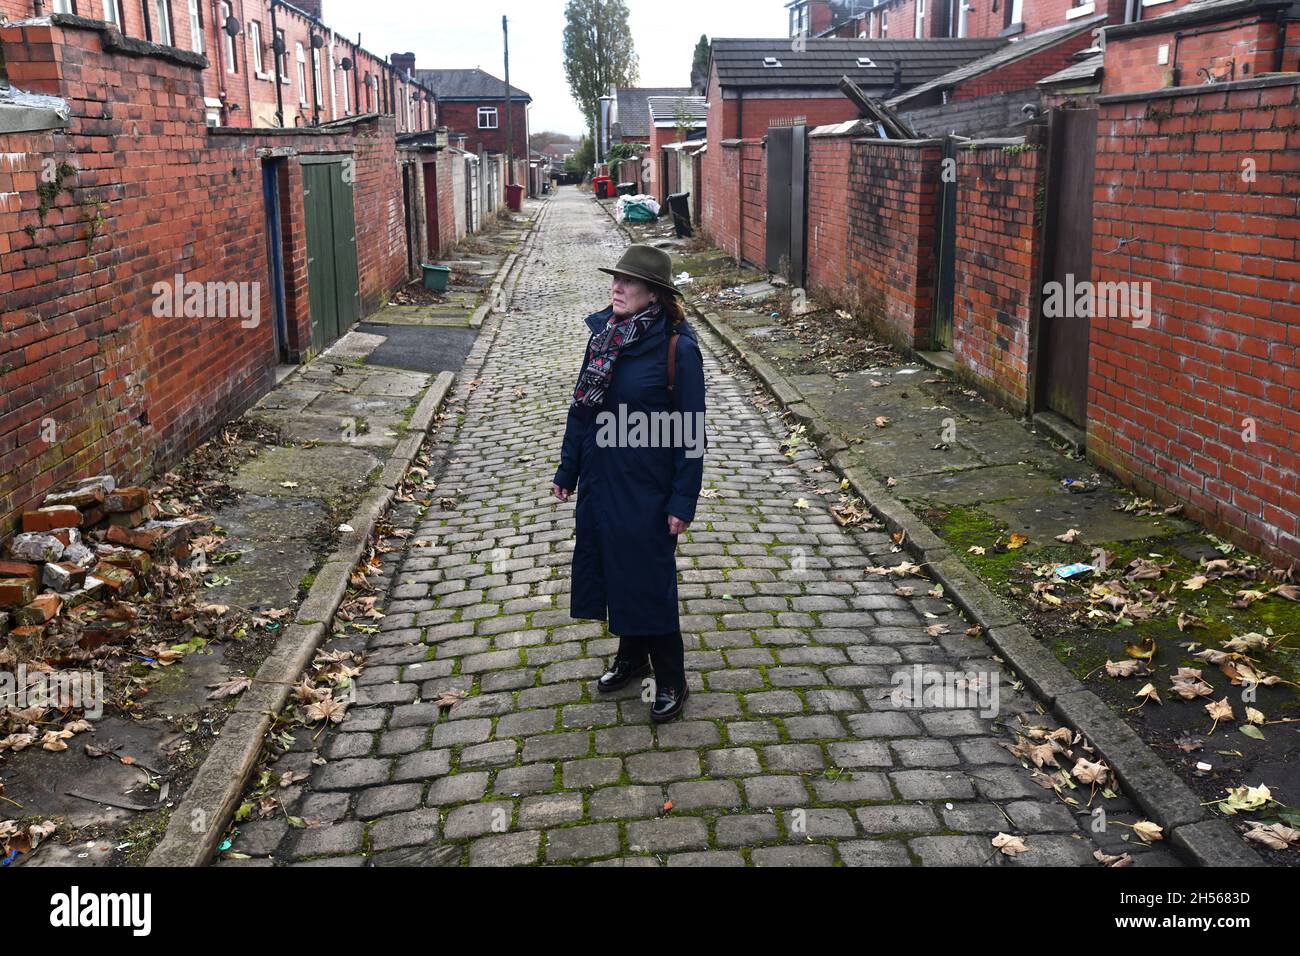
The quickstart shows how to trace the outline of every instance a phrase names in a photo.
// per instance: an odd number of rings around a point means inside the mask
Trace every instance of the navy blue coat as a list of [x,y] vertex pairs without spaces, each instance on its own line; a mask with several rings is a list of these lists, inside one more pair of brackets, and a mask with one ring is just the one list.
[[[597,408],[570,405],[555,485],[579,492],[576,503],[576,540],[572,566],[571,617],[608,621],[609,632],[621,636],[671,633],[679,628],[676,553],[678,537],[668,532],[668,514],[692,522],[702,482],[705,439],[699,426],[692,441],[699,454],[692,456],[682,441],[662,447],[630,447],[632,442],[609,444],[610,426],[625,405],[627,420],[677,410],[702,425],[706,406],[702,355],[693,329],[684,321],[678,328],[674,391],[667,390],[668,318],[661,312],[659,320],[618,356],[603,404]],[[613,313],[612,306],[586,317],[593,335],[604,327]],[[590,339],[581,367],[590,359]],[[603,422],[606,439],[598,441]]]

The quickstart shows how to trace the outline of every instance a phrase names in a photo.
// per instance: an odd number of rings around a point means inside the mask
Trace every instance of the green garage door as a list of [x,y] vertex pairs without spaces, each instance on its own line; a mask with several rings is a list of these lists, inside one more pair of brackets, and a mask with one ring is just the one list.
[[341,161],[312,161],[303,156],[304,203],[308,264],[309,301],[311,314],[313,351],[318,351],[336,340],[354,323],[360,319],[360,308],[352,183],[346,181],[345,168],[351,168]]

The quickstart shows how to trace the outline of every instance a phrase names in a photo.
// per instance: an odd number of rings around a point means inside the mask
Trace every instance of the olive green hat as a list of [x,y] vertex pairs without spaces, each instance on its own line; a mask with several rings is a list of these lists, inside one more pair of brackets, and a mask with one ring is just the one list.
[[641,280],[679,296],[684,294],[673,284],[672,267],[672,259],[668,253],[648,245],[641,244],[629,246],[614,268],[600,268],[600,271],[613,275],[621,274]]

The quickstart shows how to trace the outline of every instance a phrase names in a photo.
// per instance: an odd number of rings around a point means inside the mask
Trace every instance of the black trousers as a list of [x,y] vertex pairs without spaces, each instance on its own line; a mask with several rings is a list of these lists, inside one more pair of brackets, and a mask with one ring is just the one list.
[[663,686],[681,689],[685,687],[684,645],[681,632],[679,628],[670,634],[619,636],[618,658],[637,664],[644,662],[648,656],[654,672],[657,687]]

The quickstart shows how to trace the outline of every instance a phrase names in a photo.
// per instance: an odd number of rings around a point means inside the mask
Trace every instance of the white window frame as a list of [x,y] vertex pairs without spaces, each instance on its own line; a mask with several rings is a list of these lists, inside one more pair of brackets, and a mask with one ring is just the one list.
[[304,49],[301,43],[295,42],[295,51],[299,86],[300,104],[303,107],[308,106],[308,86],[306,62],[306,57]]
[[72,0],[54,0],[53,8],[53,13],[68,14],[72,14]]
[[[170,8],[167,0],[151,0],[151,27],[153,35],[153,43],[170,46],[174,45],[174,33],[171,18]],[[200,30],[198,42],[202,42]]]
[[199,4],[202,0],[187,0],[188,15],[191,34],[191,48],[194,52],[202,54],[204,50],[204,38]]
[[1066,20],[1070,20],[1092,15],[1095,11],[1095,4],[1094,0],[1088,0],[1084,4],[1079,4],[1078,0],[1073,0],[1074,5],[1066,11],[1065,16]]
[[914,38],[923,38],[924,32],[925,4],[925,0],[915,0],[915,21]]
[[[479,107],[477,115],[478,117],[478,129],[499,129],[499,112],[497,107]],[[485,114],[488,114],[492,121],[490,125],[484,125]]]
[[248,27],[249,42],[253,49],[253,64],[256,76],[261,79],[272,79],[271,74],[264,72],[264,63],[262,45],[261,23],[250,19]]
[[1012,4],[1012,15],[1011,20],[1013,24],[1023,23],[1023,19],[1024,13],[1023,9],[1024,5],[1024,0],[1009,0]]
[[313,47],[312,50],[313,72],[313,77],[315,101],[318,104],[324,100],[322,83],[320,50]]
[[226,70],[228,74],[238,74],[238,69],[235,42],[233,37],[225,31],[225,22],[234,14],[229,2],[222,0],[219,4],[220,18],[220,23],[215,24],[217,38],[221,38],[226,62]]
[[121,19],[119,15],[118,0],[102,0],[103,20],[116,26],[120,29],[122,26]]
[[275,59],[280,82],[284,84],[291,84],[291,77],[289,66],[289,49],[287,43],[287,38],[283,29],[279,29],[275,31],[282,45],[282,52],[277,54],[272,47],[272,52]]
[[887,7],[881,10],[881,25],[880,38],[888,38],[888,16],[889,10]]

